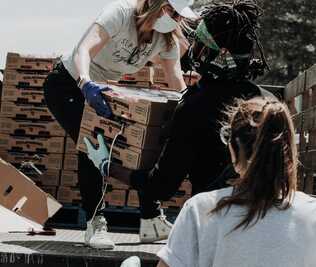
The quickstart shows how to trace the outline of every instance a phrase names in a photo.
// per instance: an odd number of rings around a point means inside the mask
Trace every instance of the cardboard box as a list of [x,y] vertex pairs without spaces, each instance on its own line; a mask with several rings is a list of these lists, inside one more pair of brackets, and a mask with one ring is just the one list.
[[35,71],[50,71],[53,69],[53,65],[56,60],[56,58],[43,57],[35,56],[29,56],[23,55],[16,53],[7,53],[6,64],[6,69],[18,70]]
[[137,72],[132,74],[126,74],[122,76],[121,80],[124,81],[138,81],[153,82],[154,72],[152,68],[146,66]]
[[167,82],[163,69],[160,67],[154,67],[154,74],[153,79],[154,83],[167,83]]
[[11,136],[7,134],[0,134],[0,150],[6,150],[24,152],[28,152],[51,153],[63,153],[64,149],[64,137],[35,137],[15,136]]
[[22,120],[18,120],[11,118],[0,117],[0,133],[3,133],[13,135],[19,135],[42,136],[58,136],[62,137],[66,134],[64,129],[61,127],[57,121],[49,121],[35,122]]
[[40,107],[32,105],[16,104],[12,102],[2,102],[1,105],[1,111],[0,115],[1,117],[14,118],[23,120],[35,120],[50,121],[54,121],[55,119],[52,114],[47,107]]
[[1,101],[5,101],[22,103],[35,104],[40,104],[44,105],[45,104],[44,93],[41,87],[41,90],[28,89],[24,88],[18,88],[14,86],[13,86],[8,85],[3,87],[2,92],[2,97]]
[[111,192],[107,192],[104,199],[107,204],[111,206],[121,206],[119,207],[125,206],[126,200],[126,191],[124,190],[112,190]]
[[185,196],[177,197],[173,197],[167,201],[163,201],[161,204],[161,207],[164,208],[181,208],[184,204],[191,196],[187,195],[183,195]]
[[115,178],[111,177],[106,177],[105,180],[112,188],[113,189],[128,190],[129,188],[129,186],[121,182]]
[[62,170],[61,173],[60,185],[63,186],[69,186],[73,187],[78,186],[78,171],[64,170]]
[[184,180],[179,188],[179,192],[180,191],[184,192],[184,195],[191,195],[192,193],[192,185],[190,181],[188,180]]
[[306,88],[315,88],[316,84],[316,64],[315,64],[306,71]]
[[63,158],[63,154],[47,154],[31,153],[0,151],[0,157],[1,157],[8,162],[16,166],[20,166],[24,162],[30,162],[34,163],[37,168],[42,169],[56,169],[60,170],[62,167]]
[[64,154],[63,169],[66,170],[78,170],[78,155],[76,154]]
[[[60,182],[60,170],[53,169],[45,170],[42,171],[42,175],[41,175],[31,168],[25,169],[25,168],[20,171],[22,172],[34,181],[37,185],[44,186],[59,186]],[[56,196],[56,195],[57,194],[53,195]]]
[[105,136],[112,139],[119,133],[123,126],[124,126],[123,134],[118,137],[120,141],[125,143],[139,148],[148,149],[155,149],[160,148],[164,144],[165,140],[166,131],[166,127],[160,126],[150,126],[146,127],[145,125],[139,123],[135,123],[125,120],[121,120],[120,122],[104,118],[105,117],[98,116],[93,108],[86,104],[85,106],[81,123],[81,127],[91,131],[101,130]]
[[132,207],[139,207],[139,201],[138,194],[136,190],[129,190],[128,195],[127,206]]
[[[133,146],[125,145],[127,144],[122,144],[117,142],[113,147],[112,154],[112,162],[116,162],[120,164],[124,167],[131,169],[150,169],[155,163],[161,151],[157,150],[142,150]],[[86,146],[83,140],[83,137],[88,137],[93,144],[97,146],[98,142],[96,137],[96,133],[90,131],[83,128],[81,128],[80,131],[77,145],[77,149],[83,152],[87,152]],[[110,149],[111,140],[107,140],[107,145]]]
[[55,198],[57,199],[57,188],[59,187],[55,186],[41,186],[40,188],[45,192],[49,194]]
[[43,87],[44,82],[47,76],[47,74],[29,73],[13,70],[5,70],[3,80],[3,85],[6,86],[11,85],[11,86],[32,87]]
[[81,201],[81,199],[80,190],[77,188],[62,186],[60,186],[57,191],[57,200],[61,202],[62,203],[80,203]]
[[76,148],[76,144],[68,135],[66,139],[65,152],[67,154],[78,154],[78,150]]
[[1,192],[0,197],[0,204],[22,216],[41,224],[44,224],[47,219],[55,214],[59,210],[61,206],[55,199],[38,188],[33,181],[10,164],[1,159],[0,160],[0,188]]
[[107,91],[103,92],[106,99],[111,108],[114,115],[136,122],[138,122],[146,125],[161,126],[172,118],[176,106],[181,97],[181,94],[177,92],[171,91],[152,90],[143,88],[119,87],[120,86],[111,85],[112,91]]

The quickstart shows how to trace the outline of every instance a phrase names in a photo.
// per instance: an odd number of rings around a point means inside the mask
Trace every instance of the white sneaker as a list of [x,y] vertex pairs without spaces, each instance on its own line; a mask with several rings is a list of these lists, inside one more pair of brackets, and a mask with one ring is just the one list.
[[114,243],[109,237],[107,230],[107,224],[106,219],[102,216],[95,216],[94,218],[87,222],[87,228],[85,234],[85,244],[91,247],[101,249],[114,249],[115,245]]
[[140,257],[135,256],[131,256],[133,257],[130,257],[125,260],[124,261],[120,266],[121,267],[141,267],[141,262],[139,258]]
[[172,226],[172,224],[166,220],[166,216],[164,215],[162,209],[161,211],[161,215],[151,219],[141,219],[139,237],[140,235],[140,241],[144,243],[149,243],[161,240],[163,240],[167,239],[171,230]]

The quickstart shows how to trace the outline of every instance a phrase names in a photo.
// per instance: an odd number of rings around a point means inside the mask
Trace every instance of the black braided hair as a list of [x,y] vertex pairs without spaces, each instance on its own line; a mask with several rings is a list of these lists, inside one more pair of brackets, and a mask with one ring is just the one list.
[[[256,0],[235,0],[230,2],[214,2],[205,8],[202,12],[201,16],[204,20],[208,30],[213,36],[217,44],[221,47],[225,47],[233,54],[242,54],[249,53],[253,56],[250,57],[248,62],[236,62],[239,67],[244,67],[249,66],[250,76],[262,75],[265,68],[269,69],[264,55],[262,46],[258,36],[257,30],[259,29],[258,19],[262,14],[262,10],[257,4]],[[254,54],[254,46],[256,45],[260,54],[260,60],[253,60]]]
[[[256,0],[234,0],[229,2],[217,1],[213,2],[207,6],[205,6],[201,13],[201,19],[203,19],[208,30],[211,34],[219,47],[228,49],[233,55],[239,55],[250,54],[249,58],[239,58],[235,56],[234,59],[238,67],[241,76],[245,76],[253,79],[264,74],[264,70],[269,68],[264,55],[262,46],[258,36],[257,30],[259,29],[258,19],[262,14],[262,10],[257,4]],[[259,60],[254,58],[255,45],[258,49],[260,54]],[[192,31],[195,27],[191,25]]]

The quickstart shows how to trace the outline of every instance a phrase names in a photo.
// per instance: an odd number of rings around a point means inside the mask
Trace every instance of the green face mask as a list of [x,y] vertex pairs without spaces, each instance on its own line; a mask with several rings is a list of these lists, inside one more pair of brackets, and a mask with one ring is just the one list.
[[206,46],[214,50],[219,52],[220,50],[219,46],[216,43],[214,39],[210,33],[209,33],[205,24],[204,20],[202,20],[199,24],[196,30],[196,35],[201,42]]

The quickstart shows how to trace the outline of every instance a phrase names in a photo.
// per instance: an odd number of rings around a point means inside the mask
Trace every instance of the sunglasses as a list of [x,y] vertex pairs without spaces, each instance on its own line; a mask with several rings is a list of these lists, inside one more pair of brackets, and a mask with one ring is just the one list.
[[223,144],[227,145],[226,146],[230,143],[231,139],[232,131],[230,126],[222,126],[222,128],[220,130],[220,138]]

